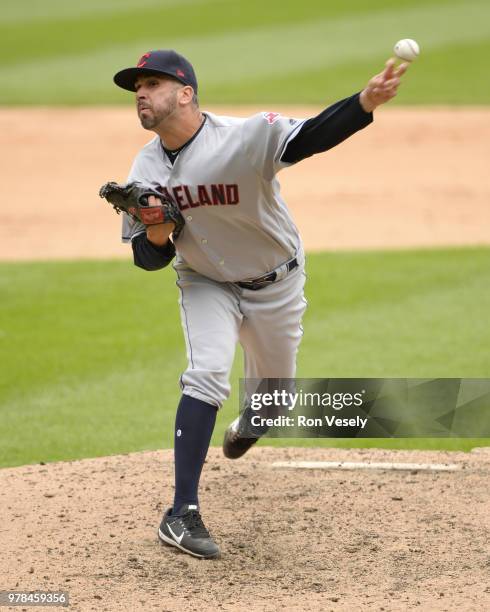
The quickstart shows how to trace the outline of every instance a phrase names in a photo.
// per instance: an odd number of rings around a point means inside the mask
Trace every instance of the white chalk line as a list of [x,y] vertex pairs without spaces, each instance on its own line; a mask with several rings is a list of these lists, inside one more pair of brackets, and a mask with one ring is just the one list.
[[461,469],[461,465],[455,464],[408,463],[386,462],[346,462],[316,461],[281,461],[270,464],[274,468],[303,469],[345,470],[366,470],[419,471],[455,471]]

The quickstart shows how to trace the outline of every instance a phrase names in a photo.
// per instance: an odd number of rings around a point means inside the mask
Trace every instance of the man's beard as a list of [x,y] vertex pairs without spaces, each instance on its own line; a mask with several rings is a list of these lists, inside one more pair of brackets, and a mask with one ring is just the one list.
[[142,127],[148,130],[152,130],[156,127],[175,111],[177,104],[176,99],[176,95],[173,95],[168,101],[165,107],[155,109],[154,107],[149,108],[144,106],[145,111],[142,115],[140,110],[138,110],[138,114]]

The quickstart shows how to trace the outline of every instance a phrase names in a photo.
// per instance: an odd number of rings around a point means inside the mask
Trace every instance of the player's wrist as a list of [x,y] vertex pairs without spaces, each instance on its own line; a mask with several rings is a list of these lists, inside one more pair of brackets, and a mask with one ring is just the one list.
[[171,223],[163,223],[146,226],[146,230],[147,238],[149,242],[156,246],[160,247],[164,247],[167,243],[169,239],[170,235],[175,228],[175,224],[170,222]]
[[367,89],[361,91],[359,98],[359,102],[363,110],[367,113],[372,113],[378,105],[371,98]]

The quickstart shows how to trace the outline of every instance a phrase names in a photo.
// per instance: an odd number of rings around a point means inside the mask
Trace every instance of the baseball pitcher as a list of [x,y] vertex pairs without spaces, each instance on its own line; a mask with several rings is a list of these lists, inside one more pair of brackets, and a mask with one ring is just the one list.
[[[237,342],[243,347],[246,379],[295,378],[296,356],[302,333],[301,320],[305,310],[304,287],[304,251],[298,231],[281,194],[277,176],[280,171],[312,155],[329,150],[372,122],[374,108],[394,97],[407,64],[395,68],[394,60],[388,60],[384,71],[372,78],[363,90],[326,108],[316,117],[305,119],[285,117],[275,112],[262,112],[247,118],[219,116],[199,109],[197,76],[188,60],[171,49],[146,52],[134,67],[122,70],[113,77],[116,85],[134,93],[138,117],[144,129],[155,132],[155,137],[137,154],[125,185],[107,183],[100,192],[118,212],[123,211],[122,240],[131,244],[135,265],[147,270],[158,270],[173,262],[180,294],[180,311],[188,364],[180,379],[182,394],[177,410],[175,425],[175,495],[172,506],[165,512],[158,531],[160,540],[199,558],[218,557],[219,548],[202,522],[198,498],[198,484],[218,412],[230,392],[229,378]],[[226,431],[223,448],[226,457],[235,459],[243,455],[258,439],[245,436],[241,418],[237,418]]]

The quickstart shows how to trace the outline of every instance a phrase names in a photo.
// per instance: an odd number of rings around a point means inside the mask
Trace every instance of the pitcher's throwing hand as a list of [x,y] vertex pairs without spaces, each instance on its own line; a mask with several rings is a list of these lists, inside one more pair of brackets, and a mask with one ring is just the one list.
[[371,78],[367,85],[360,95],[360,103],[363,109],[367,112],[371,112],[380,105],[387,102],[396,96],[398,88],[401,82],[402,75],[407,71],[409,64],[403,63],[395,69],[395,59],[391,58],[386,62],[385,70]]

